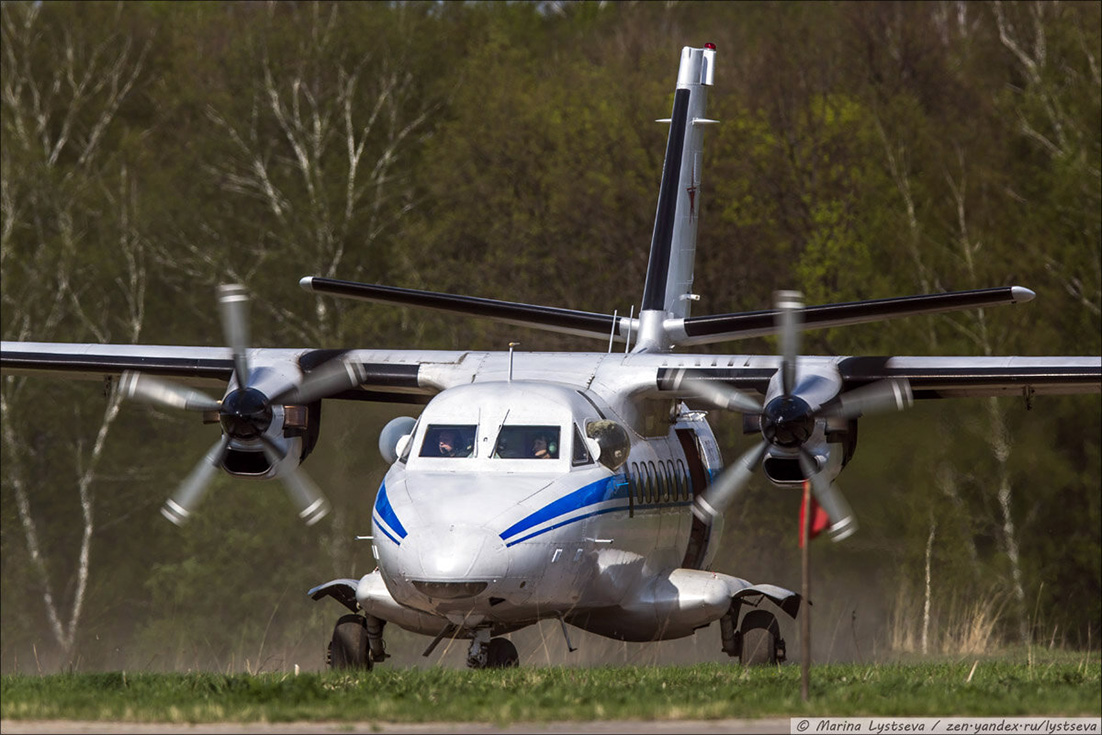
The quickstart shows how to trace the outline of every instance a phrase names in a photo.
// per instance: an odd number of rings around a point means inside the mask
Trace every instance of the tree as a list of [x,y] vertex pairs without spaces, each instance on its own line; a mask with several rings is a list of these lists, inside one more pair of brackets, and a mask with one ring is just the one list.
[[[125,30],[106,32],[94,41],[67,22],[82,19],[101,28],[118,21],[123,8],[97,7],[60,18],[38,4],[5,4],[2,9],[3,57],[3,129],[0,265],[3,270],[4,338],[138,340],[144,321],[147,278],[145,261],[146,239],[136,220],[141,199],[127,163],[111,140],[120,134],[120,111],[140,85],[150,42]],[[60,412],[60,420],[81,427],[68,448],[44,445],[24,430],[20,418],[48,402],[44,386],[8,377],[0,391],[0,431],[4,452],[4,489],[14,497],[21,532],[51,632],[65,664],[73,662],[92,569],[92,543],[97,520],[95,491],[102,454],[119,410],[118,398],[110,396],[96,423],[81,417],[81,404]],[[66,495],[75,494],[80,509],[76,550],[61,541],[73,535],[51,527],[40,509],[53,497],[45,478],[58,479]]]

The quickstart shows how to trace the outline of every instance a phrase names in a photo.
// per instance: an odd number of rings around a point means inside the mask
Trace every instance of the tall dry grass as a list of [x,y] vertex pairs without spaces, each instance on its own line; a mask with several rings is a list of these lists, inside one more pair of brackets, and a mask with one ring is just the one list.
[[888,648],[895,653],[913,654],[980,655],[995,652],[1003,642],[999,635],[1001,619],[1006,607],[1006,596],[998,593],[989,593],[968,600],[954,594],[947,602],[940,602],[936,597],[931,602],[926,651],[922,651],[923,615],[924,600],[918,599],[901,587],[892,606],[887,630]]

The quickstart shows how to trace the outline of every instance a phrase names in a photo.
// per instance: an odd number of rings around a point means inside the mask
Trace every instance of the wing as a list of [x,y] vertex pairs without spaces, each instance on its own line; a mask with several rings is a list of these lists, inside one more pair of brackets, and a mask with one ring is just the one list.
[[[220,347],[96,344],[80,343],[4,342],[0,347],[0,370],[7,375],[52,375],[71,379],[116,380],[130,370],[191,385],[225,389],[235,374],[233,349]],[[393,402],[424,403],[443,387],[421,378],[421,365],[460,363],[468,353],[398,350],[364,351],[256,348],[247,351],[248,361],[253,366],[283,373],[294,383],[296,373],[301,377],[337,358],[343,358],[357,365],[363,378],[355,387],[324,397],[331,398]]]
[[[846,391],[886,379],[907,380],[916,399],[1022,395],[1020,396],[1102,393],[1102,358],[1069,356],[1057,357],[940,357],[893,356],[877,357],[800,358],[811,370],[822,370],[834,365],[841,377]],[[724,383],[740,390],[764,394],[781,361],[773,357],[753,357],[728,366],[700,367],[700,359],[669,360],[657,370],[657,388],[660,393],[682,392],[679,388],[687,380]],[[708,360],[714,365],[718,361],[713,357]]]

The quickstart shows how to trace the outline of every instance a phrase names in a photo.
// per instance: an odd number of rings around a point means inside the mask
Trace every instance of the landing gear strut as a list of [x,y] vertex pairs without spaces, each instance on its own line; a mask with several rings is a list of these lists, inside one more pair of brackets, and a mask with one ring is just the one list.
[[735,605],[731,610],[721,618],[720,623],[723,650],[730,656],[738,656],[742,665],[749,666],[779,664],[786,660],[786,643],[780,636],[777,618],[770,612],[763,610],[752,610],[745,615],[738,630],[734,630],[734,624],[738,611]]
[[511,668],[519,666],[519,657],[516,647],[510,640],[503,638],[490,638],[490,633],[488,629],[479,629],[472,640],[467,657],[467,666],[472,669],[497,668]]

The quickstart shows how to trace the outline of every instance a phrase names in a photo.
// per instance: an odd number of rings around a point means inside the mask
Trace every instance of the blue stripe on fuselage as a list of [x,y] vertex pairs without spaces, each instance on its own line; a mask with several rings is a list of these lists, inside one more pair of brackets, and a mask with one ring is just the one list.
[[549,504],[529,515],[501,533],[500,538],[510,546],[523,540],[574,521],[618,509],[614,508],[600,510],[581,516],[569,519],[539,532],[511,542],[507,541],[512,537],[543,523],[577,510],[603,502],[619,499],[627,499],[631,491],[626,483],[618,482],[622,477],[617,476],[600,480],[583,487]]
[[[375,508],[381,520],[385,522],[393,532],[403,539],[408,535],[406,530],[397,517],[389,501],[386,491],[385,480],[380,486],[376,501]],[[391,537],[397,543],[401,542]]]

